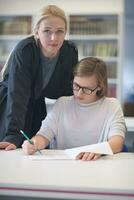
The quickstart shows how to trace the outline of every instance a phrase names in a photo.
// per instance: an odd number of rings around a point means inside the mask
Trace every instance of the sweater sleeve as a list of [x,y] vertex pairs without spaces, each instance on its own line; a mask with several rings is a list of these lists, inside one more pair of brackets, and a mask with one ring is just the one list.
[[61,114],[62,108],[62,98],[59,98],[55,103],[52,109],[48,114],[46,118],[42,121],[42,124],[39,131],[36,133],[38,134],[46,137],[50,142],[57,136],[59,124],[59,118]]
[[122,108],[121,107],[120,102],[116,99],[112,98],[113,102],[113,104],[111,106],[111,111],[110,124],[109,137],[116,135],[119,135],[125,138],[126,128],[125,120]]
[[22,142],[23,138],[20,133],[19,131],[24,128],[26,114],[28,105],[31,96],[32,90],[31,92],[32,84],[32,72],[31,74],[32,66],[32,55],[29,48],[22,48],[16,47],[12,54],[11,54],[10,58],[8,62],[8,67],[7,67],[9,71],[8,78],[8,86],[7,103],[6,122],[5,120],[6,130],[6,136],[3,141],[7,141],[13,143],[18,147]]
[[[69,49],[71,57],[70,61],[72,61],[71,65],[72,67],[71,80],[71,84],[73,80],[73,73],[75,65],[78,63],[78,50],[76,46],[72,41],[68,41],[70,47],[70,51]],[[73,94],[72,87],[72,86],[68,88],[70,88],[69,95],[72,95]]]

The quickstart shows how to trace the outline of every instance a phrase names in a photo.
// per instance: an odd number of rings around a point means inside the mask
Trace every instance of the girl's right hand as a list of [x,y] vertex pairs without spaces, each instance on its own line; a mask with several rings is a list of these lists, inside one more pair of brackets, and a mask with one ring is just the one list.
[[36,148],[35,144],[30,144],[28,140],[25,140],[22,145],[22,148],[23,152],[27,155],[32,155],[36,152],[37,148]]

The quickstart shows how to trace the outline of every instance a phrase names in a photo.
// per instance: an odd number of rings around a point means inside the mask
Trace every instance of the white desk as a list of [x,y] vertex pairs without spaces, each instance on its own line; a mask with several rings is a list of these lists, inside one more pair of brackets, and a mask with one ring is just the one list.
[[15,200],[16,199],[29,199],[28,197],[33,200],[41,197],[44,199],[77,199],[85,200],[83,199],[102,200],[134,200],[134,153],[123,153],[117,154],[113,156],[106,156],[101,158],[100,160],[87,162],[82,161],[68,160],[48,160],[36,161],[30,160],[28,156],[24,156],[20,149],[12,151],[0,151],[0,199],[4,200],[11,199]]

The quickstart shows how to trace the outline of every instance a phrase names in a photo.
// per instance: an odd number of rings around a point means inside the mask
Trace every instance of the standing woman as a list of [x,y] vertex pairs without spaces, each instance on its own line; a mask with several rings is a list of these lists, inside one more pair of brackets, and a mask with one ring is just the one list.
[[20,129],[22,129],[27,133],[30,138],[38,131],[41,125],[41,121],[45,118],[46,114],[46,107],[44,97],[55,99],[59,98],[61,96],[67,96],[72,95],[71,82],[73,78],[73,68],[78,61],[78,55],[77,48],[69,41],[65,40],[65,36],[67,31],[67,22],[65,14],[63,10],[58,7],[54,5],[49,5],[41,10],[35,18],[34,35],[27,38],[19,42],[11,54],[8,60],[6,69],[4,73],[3,83],[7,89],[7,99],[6,108],[2,113],[0,110],[0,148],[7,150],[15,149],[18,147],[20,147],[24,139],[20,133]]

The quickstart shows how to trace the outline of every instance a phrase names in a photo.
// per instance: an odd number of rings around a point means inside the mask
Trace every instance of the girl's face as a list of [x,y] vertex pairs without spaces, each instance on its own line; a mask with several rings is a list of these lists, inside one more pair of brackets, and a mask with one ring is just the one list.
[[40,23],[39,28],[36,34],[36,37],[40,40],[41,48],[42,52],[46,57],[51,58],[57,55],[58,52],[62,45],[65,38],[66,32],[65,23],[61,18],[53,16],[50,16],[50,17],[43,19]]
[[83,77],[75,76],[73,82],[73,91],[75,99],[80,103],[84,104],[88,104],[94,102],[100,98],[96,95],[96,94],[99,89],[100,91],[100,87],[98,86],[98,82],[96,77],[97,76],[93,75],[89,77]]

